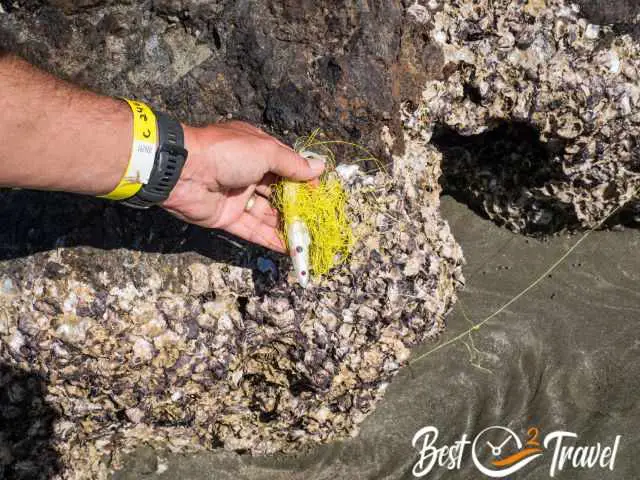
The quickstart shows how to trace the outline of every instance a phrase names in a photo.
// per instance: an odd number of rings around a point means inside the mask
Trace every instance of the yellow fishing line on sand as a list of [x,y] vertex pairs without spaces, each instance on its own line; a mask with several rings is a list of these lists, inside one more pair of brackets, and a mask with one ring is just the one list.
[[309,250],[309,257],[310,265],[315,275],[323,275],[328,273],[330,269],[346,261],[354,242],[354,235],[347,214],[347,194],[339,179],[330,174],[325,174],[320,179],[319,185],[282,180],[272,187],[272,203],[281,213],[283,223],[281,232],[287,242],[287,226],[295,220],[302,220],[308,228],[311,239]]

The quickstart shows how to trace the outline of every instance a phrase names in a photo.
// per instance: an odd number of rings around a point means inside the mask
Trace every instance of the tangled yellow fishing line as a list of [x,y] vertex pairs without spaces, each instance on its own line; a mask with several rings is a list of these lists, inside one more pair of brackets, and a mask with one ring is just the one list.
[[316,186],[305,182],[295,182],[284,179],[272,186],[272,205],[280,211],[282,220],[280,231],[287,245],[287,226],[297,219],[306,223],[311,239],[309,254],[310,267],[315,275],[325,275],[334,267],[347,261],[355,240],[350,221],[347,214],[348,195],[335,171],[335,159],[330,149],[316,141],[317,131],[301,139],[296,143],[295,150],[304,155],[308,151],[326,158],[326,167]]
[[[273,204],[281,213],[284,225],[288,225],[296,219],[302,220],[307,226],[311,239],[309,254],[311,267],[314,274],[321,275],[328,273],[330,269],[346,260],[355,240],[346,211],[347,195],[340,181],[335,178],[321,178],[318,187],[305,183],[298,183],[287,181],[281,181],[273,187]],[[281,231],[287,242],[287,229],[283,227]]]

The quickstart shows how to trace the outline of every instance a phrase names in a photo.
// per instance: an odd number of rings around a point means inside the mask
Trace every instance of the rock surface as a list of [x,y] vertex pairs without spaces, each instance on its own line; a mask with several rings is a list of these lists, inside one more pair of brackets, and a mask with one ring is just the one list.
[[[245,267],[216,262],[194,253],[168,254],[124,250],[100,250],[88,247],[62,248],[0,263],[0,327],[0,359],[15,368],[35,374],[47,380],[46,402],[60,415],[50,441],[60,455],[63,475],[102,478],[119,465],[121,454],[143,443],[178,452],[220,447],[259,454],[296,450],[305,445],[356,435],[359,423],[373,410],[393,375],[408,360],[410,347],[439,334],[462,281],[462,253],[439,214],[440,155],[434,147],[409,143],[406,156],[397,159],[394,174],[360,175],[349,180],[349,209],[358,241],[349,262],[304,291],[287,276],[289,260],[244,246],[234,260]],[[258,258],[270,257],[278,272],[257,269]],[[45,471],[36,463],[28,474]]]
[[[0,343],[2,361],[47,379],[47,403],[60,415],[50,441],[59,454],[62,476],[100,478],[119,465],[121,454],[142,443],[178,451],[221,447],[258,454],[285,451],[354,434],[414,345],[439,333],[461,282],[461,253],[438,212],[441,154],[423,142],[410,140],[391,174],[350,179],[351,206],[360,240],[349,265],[310,290],[301,292],[287,281],[288,261],[222,235],[183,224],[161,212],[138,212],[100,201],[59,194],[12,191],[1,192],[0,217],[7,228],[0,233],[0,275],[7,286],[0,308],[6,320]],[[59,75],[108,94],[137,97],[194,124],[234,117],[262,124],[289,141],[318,127],[331,137],[358,142],[385,159],[405,148],[398,109],[402,100],[416,103],[426,79],[441,77],[442,57],[424,32],[424,25],[409,18],[401,2],[336,3],[330,7],[316,2],[145,2],[143,8],[131,2],[29,2],[4,4],[7,14],[0,17],[3,44]],[[25,474],[35,476],[36,464]]]
[[442,55],[432,44],[422,25],[408,17],[401,0],[351,2],[347,1],[323,2],[290,0],[234,1],[167,0],[136,2],[122,0],[104,1],[30,1],[1,2],[8,13],[0,16],[0,43],[24,55],[33,62],[76,82],[108,94],[145,99],[156,107],[169,111],[185,121],[202,124],[233,116],[267,126],[290,141],[319,127],[332,137],[359,142],[381,157],[388,156],[388,147],[380,139],[381,129],[386,125],[398,140],[395,150],[400,152],[402,139],[398,110],[401,101],[418,101],[425,79],[440,74]]
[[431,37],[444,53],[446,79],[429,81],[418,109],[407,108],[405,118],[408,125],[422,132],[422,138],[433,141],[444,152],[445,188],[499,223],[519,232],[548,233],[564,228],[596,228],[615,213],[614,222],[636,221],[640,205],[637,199],[640,182],[640,107],[640,45],[630,34],[617,34],[614,27],[596,25],[581,17],[579,7],[563,1],[533,1],[523,5],[516,2],[480,2],[445,3],[442,8],[426,9],[415,15],[429,24]]

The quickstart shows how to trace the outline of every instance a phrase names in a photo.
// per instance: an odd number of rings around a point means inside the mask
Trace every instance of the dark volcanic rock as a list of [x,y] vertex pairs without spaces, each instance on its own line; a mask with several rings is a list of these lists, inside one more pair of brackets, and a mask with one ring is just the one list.
[[400,103],[406,100],[417,101],[426,77],[440,75],[442,55],[419,30],[425,28],[406,15],[402,2],[390,0],[375,2],[268,0],[257,2],[234,2],[171,1],[139,2],[86,0],[80,1],[55,0],[50,2],[32,1],[4,2],[8,14],[0,17],[0,38],[4,45],[53,72],[107,94],[142,98],[188,122],[203,124],[231,116],[264,125],[289,140],[319,128],[332,137],[362,143],[380,156],[388,158],[387,146],[380,140],[381,129],[386,125],[396,138],[396,152],[402,148],[398,112]]
[[[406,15],[401,1],[365,2],[302,2],[290,0],[248,1],[105,1],[31,0],[1,3],[5,13],[0,13],[0,47],[20,53],[32,62],[63,77],[106,94],[142,99],[188,123],[203,124],[233,117],[259,124],[289,142],[320,127],[331,138],[358,142],[382,158],[389,158],[389,148],[380,138],[385,126],[395,137],[395,150],[403,148],[398,111],[401,101],[417,101],[426,78],[440,76],[442,54],[423,31],[425,27]],[[0,191],[0,219],[7,228],[0,229],[0,260],[60,246],[89,245],[101,248],[125,247],[166,252],[195,250],[215,258],[227,258],[227,243],[212,245],[212,235],[200,229],[186,226],[162,212],[137,212],[102,201],[60,194],[52,201],[51,194],[21,191]]]

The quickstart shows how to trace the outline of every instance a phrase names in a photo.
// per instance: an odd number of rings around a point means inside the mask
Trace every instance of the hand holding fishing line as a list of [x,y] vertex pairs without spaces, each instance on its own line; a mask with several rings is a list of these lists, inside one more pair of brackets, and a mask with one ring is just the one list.
[[324,169],[324,162],[318,157],[306,159],[298,155],[295,151],[259,129],[243,122],[229,122],[203,128],[185,127],[185,146],[189,153],[189,158],[177,184],[162,206],[183,220],[208,228],[220,228],[247,240],[281,252],[286,250],[278,230],[278,212],[270,204],[268,198],[271,194],[271,187],[280,177],[302,182],[317,179]]
[[[281,252],[288,250],[291,256],[298,283],[304,287],[308,285],[311,274],[322,275],[346,259],[353,242],[352,232],[345,213],[346,195],[339,180],[322,175],[328,157],[306,149],[316,144],[315,134],[308,137],[298,148],[298,153],[257,128],[243,122],[230,122],[207,127],[203,129],[185,127],[185,146],[189,153],[189,158],[174,189],[162,206],[183,220],[205,227],[220,228],[247,240]],[[329,158],[329,166],[333,166],[333,159]]]
[[[0,103],[6,113],[3,132],[7,141],[0,145],[0,157],[3,161],[0,184],[12,187],[72,192],[97,196],[142,209],[159,205],[184,221],[204,227],[222,229],[246,240],[283,253],[289,249],[300,285],[307,285],[310,275],[323,275],[348,257],[354,239],[346,212],[346,193],[334,173],[335,159],[327,146],[341,141],[318,140],[316,132],[298,141],[294,150],[261,130],[246,123],[234,121],[199,128],[181,124],[175,118],[138,100],[106,97],[76,87],[37,69],[15,56],[0,55],[1,84],[5,93]],[[325,173],[325,160],[329,167],[331,175]],[[54,146],[48,139],[57,139]]]

